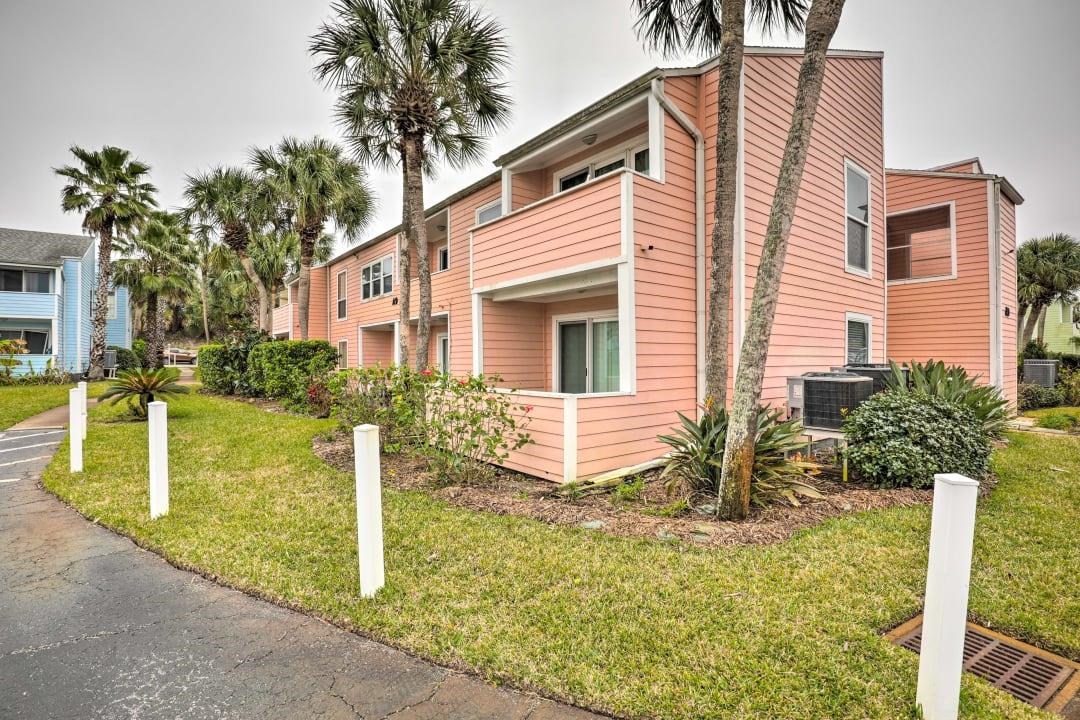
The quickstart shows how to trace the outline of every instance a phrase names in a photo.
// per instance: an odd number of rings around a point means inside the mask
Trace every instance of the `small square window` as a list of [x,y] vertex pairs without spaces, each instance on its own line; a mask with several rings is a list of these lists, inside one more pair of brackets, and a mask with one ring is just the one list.
[[438,248],[437,253],[437,271],[443,271],[449,269],[449,255],[448,246],[445,245]]
[[393,288],[393,256],[386,256],[362,268],[361,275],[361,299],[366,300],[379,297],[391,293]]
[[645,148],[636,151],[633,156],[634,170],[644,174],[648,174],[650,169],[649,160],[649,148]]
[[593,177],[599,177],[624,167],[625,165],[625,158],[619,158],[596,166],[593,172]]
[[559,180],[559,190],[564,191],[583,184],[589,179],[589,168],[587,167],[572,173],[562,176]]
[[476,215],[476,224],[481,224],[486,223],[501,217],[502,213],[502,203],[500,199],[479,208]]

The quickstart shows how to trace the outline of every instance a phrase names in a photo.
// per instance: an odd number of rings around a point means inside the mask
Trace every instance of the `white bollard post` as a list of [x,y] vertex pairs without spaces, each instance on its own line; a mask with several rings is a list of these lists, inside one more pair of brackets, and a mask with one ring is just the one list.
[[82,436],[85,441],[87,436],[88,420],[88,411],[87,407],[88,403],[87,394],[87,383],[84,381],[78,381],[78,387],[81,398],[82,426]]
[[376,593],[385,584],[382,518],[379,428],[375,425],[362,425],[354,427],[354,456],[356,491],[360,587],[360,595],[367,598],[374,597]]
[[959,474],[936,474],[935,480],[926,589],[925,596],[916,704],[921,708],[925,720],[953,720],[957,719],[964,649],[978,482]]
[[69,425],[70,451],[70,473],[79,473],[83,472],[83,440],[84,436],[82,426],[85,420],[81,407],[81,397],[79,388],[71,388],[69,392]]
[[160,401],[148,403],[149,444],[150,518],[155,519],[168,513],[169,505],[167,425],[167,403]]

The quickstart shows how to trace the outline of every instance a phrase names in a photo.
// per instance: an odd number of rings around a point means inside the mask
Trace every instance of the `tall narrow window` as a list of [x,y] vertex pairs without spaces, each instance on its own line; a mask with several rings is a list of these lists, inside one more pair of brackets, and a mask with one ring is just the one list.
[[342,320],[346,318],[347,314],[347,271],[342,271],[337,274],[337,319]]
[[634,150],[633,157],[633,169],[638,172],[645,174],[648,174],[650,169],[649,158],[649,151],[648,147]]
[[870,267],[870,196],[869,175],[850,162],[845,167],[846,221],[846,264],[848,270],[868,274]]
[[346,369],[348,366],[348,341],[344,339],[338,341],[337,345],[338,359],[338,369]]
[[887,274],[889,280],[913,280],[949,277],[953,275],[954,239],[952,228],[951,206],[946,205],[890,216],[887,220]]
[[870,362],[870,349],[871,335],[869,319],[862,316],[856,316],[848,314],[846,322],[846,364],[865,364]]
[[438,364],[438,368],[441,373],[448,373],[450,369],[449,334],[440,334],[437,338]]
[[436,253],[437,260],[436,263],[436,271],[443,271],[449,269],[449,254],[448,245],[445,244],[437,248]]
[[620,390],[619,339],[619,322],[613,318],[586,318],[588,319],[562,321],[557,324],[558,341],[557,368],[557,390],[564,393],[613,392]]
[[112,320],[117,319],[117,299],[115,290],[108,292],[107,299],[107,319]]

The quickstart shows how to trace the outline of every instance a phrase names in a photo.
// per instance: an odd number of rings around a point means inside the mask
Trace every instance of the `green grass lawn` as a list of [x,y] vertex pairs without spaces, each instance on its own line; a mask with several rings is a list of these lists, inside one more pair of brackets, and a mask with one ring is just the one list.
[[[71,385],[25,385],[0,387],[0,430],[4,430],[21,421],[55,407],[68,403],[68,391],[75,385]],[[89,383],[87,393],[89,397],[95,397],[101,394],[108,385],[108,382]]]
[[1059,430],[1080,430],[1080,407],[1055,407],[1029,411],[1023,414],[1029,417],[1035,418],[1037,427]]
[[[918,658],[880,638],[880,633],[920,610],[929,526],[928,507],[869,512],[833,520],[777,546],[710,550],[632,539],[453,508],[418,492],[384,491],[387,585],[375,600],[359,600],[353,478],[323,465],[309,450],[312,437],[333,427],[331,422],[265,412],[250,406],[200,395],[170,400],[171,514],[153,523],[148,520],[146,426],[105,422],[117,409],[94,408],[83,477],[69,476],[65,445],[46,473],[46,485],[92,518],[135,537],[179,565],[197,568],[227,583],[298,607],[435,660],[622,716],[668,718],[912,718]],[[1075,536],[1080,500],[1080,439],[1016,434],[994,460],[1001,481],[991,497],[980,502],[971,602],[973,619],[1080,659],[1080,589]],[[977,679],[965,676],[961,705],[964,718],[1048,718]]]

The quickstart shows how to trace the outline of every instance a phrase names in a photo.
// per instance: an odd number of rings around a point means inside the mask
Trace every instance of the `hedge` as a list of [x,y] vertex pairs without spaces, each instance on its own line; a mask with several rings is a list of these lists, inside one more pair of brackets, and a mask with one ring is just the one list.
[[247,365],[247,348],[242,346],[228,346],[221,344],[207,344],[199,349],[197,362],[199,378],[205,388],[213,392],[225,394],[246,394],[247,386],[245,376]]
[[320,340],[279,340],[256,345],[249,354],[247,368],[247,383],[255,394],[280,399],[294,406],[307,406],[308,390],[313,378],[321,377],[336,367],[338,356],[336,349],[327,342]]

